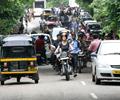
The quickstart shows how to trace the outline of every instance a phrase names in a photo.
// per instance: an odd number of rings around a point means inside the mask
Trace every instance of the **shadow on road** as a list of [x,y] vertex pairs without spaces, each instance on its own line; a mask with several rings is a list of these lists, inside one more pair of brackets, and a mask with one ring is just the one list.
[[12,82],[10,83],[5,83],[5,87],[7,85],[25,85],[32,84],[36,84],[33,82],[18,82],[20,83],[16,82]]
[[120,81],[103,81],[101,84],[101,85],[108,86],[120,86]]
[[50,76],[57,75],[53,69],[51,65],[46,65],[42,66],[39,66],[39,75],[46,76]]
[[82,69],[82,73],[91,73],[91,67],[86,67]]

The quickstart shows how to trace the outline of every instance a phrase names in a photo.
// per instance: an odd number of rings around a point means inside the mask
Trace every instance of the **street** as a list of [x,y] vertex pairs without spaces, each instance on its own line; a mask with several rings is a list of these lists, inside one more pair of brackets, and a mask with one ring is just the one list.
[[51,65],[46,65],[48,66],[39,66],[39,78],[40,76],[39,84],[35,84],[33,83],[35,82],[28,78],[22,78],[20,83],[16,83],[16,79],[13,79],[6,81],[4,86],[0,86],[0,100],[119,100],[120,96],[119,94],[120,90],[120,83],[118,82],[105,82],[100,85],[96,85],[91,81],[91,77],[90,68],[87,68],[83,70],[83,73],[79,74],[75,79],[72,75],[70,81],[66,81],[64,76],[57,75],[57,73],[52,69]]
[[[4,86],[0,85],[0,100],[120,100],[120,94],[119,96],[120,90],[120,82],[112,81],[113,82],[106,81],[108,82],[104,82],[100,85],[94,85],[96,84],[92,82],[91,68],[90,67],[88,68],[83,69],[82,73],[80,74],[75,78],[71,74],[71,79],[70,81],[66,81],[64,76],[57,75],[57,74],[53,69],[51,65],[48,65],[44,66],[39,66],[39,78],[40,76],[39,84],[35,84],[34,81],[28,78],[22,78],[20,83],[18,83],[17,84],[16,79],[11,79],[6,81]],[[31,23],[28,23],[28,32],[31,32],[32,30],[39,31],[39,18],[35,18]]]
[[[120,100],[120,47],[120,0],[1,0],[0,7],[0,81],[1,83],[0,88],[0,100]],[[82,72],[77,74],[77,71]],[[91,81],[94,80],[95,82]]]

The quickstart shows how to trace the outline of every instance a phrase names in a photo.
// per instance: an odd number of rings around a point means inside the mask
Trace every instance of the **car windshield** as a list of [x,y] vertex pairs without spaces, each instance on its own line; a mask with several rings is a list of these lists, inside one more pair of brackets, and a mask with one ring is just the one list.
[[105,55],[116,54],[120,54],[120,42],[109,42],[107,43],[103,43],[100,48],[99,53],[101,55]]
[[93,29],[97,30],[101,28],[99,24],[92,24],[94,25],[89,25],[89,28],[95,30]]
[[23,47],[19,46],[21,47],[3,47],[2,50],[2,56],[6,58],[25,58],[23,57],[27,58],[25,57],[31,57],[35,55],[34,48],[31,46],[23,46],[25,47],[21,46]]

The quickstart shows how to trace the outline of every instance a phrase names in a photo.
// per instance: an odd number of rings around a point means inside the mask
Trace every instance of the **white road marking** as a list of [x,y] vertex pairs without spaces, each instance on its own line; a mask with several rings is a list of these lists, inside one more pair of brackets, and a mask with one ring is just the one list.
[[90,93],[91,97],[96,100],[99,98],[94,94],[96,93]]
[[84,86],[86,86],[86,83],[83,81],[81,81],[81,84]]

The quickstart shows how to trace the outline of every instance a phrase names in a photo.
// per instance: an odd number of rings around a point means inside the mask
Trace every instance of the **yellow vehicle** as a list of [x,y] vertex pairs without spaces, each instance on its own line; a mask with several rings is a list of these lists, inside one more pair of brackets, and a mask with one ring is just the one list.
[[1,57],[0,61],[1,65],[0,72],[0,77],[1,85],[4,85],[5,81],[11,78],[16,78],[18,83],[19,82],[20,82],[21,77],[26,77],[26,76],[30,78],[36,82],[34,83],[38,83],[39,80],[38,69],[36,62],[37,58],[36,59],[34,47],[32,43],[32,39],[29,37],[25,35],[16,35],[18,36],[12,35],[14,36],[9,36],[3,39],[1,46]]

